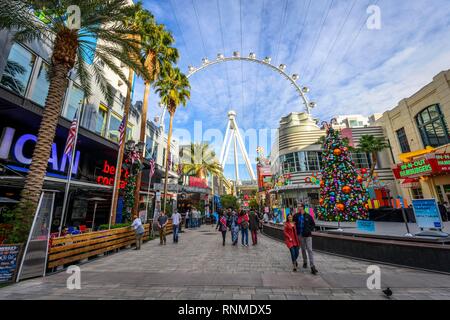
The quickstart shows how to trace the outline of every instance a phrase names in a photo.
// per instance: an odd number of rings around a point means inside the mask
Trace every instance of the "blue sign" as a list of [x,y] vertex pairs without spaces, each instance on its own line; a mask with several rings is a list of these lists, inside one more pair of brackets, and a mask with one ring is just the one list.
[[436,199],[417,199],[412,201],[412,205],[413,207],[417,225],[421,228],[426,229],[442,229],[442,223],[439,209],[437,204]]
[[375,232],[375,223],[374,221],[362,220],[357,220],[356,225],[358,230],[369,232]]

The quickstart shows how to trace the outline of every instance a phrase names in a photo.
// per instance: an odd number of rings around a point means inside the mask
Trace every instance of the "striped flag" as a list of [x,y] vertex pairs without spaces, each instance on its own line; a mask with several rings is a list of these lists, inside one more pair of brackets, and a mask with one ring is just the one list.
[[149,175],[151,181],[151,177],[154,175],[155,169],[155,159],[153,157],[149,160],[150,170]]
[[75,114],[74,118],[69,129],[69,133],[67,138],[66,145],[64,150],[64,154],[69,155],[70,155],[74,147],[75,139],[77,134],[78,120],[78,109]]
[[126,132],[125,127],[126,129],[125,120],[125,116],[120,124],[119,129],[119,147],[124,142],[125,132]]

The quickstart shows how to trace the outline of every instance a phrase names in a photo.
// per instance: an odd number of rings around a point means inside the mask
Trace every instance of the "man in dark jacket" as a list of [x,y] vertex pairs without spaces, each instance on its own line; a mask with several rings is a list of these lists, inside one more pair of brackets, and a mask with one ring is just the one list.
[[249,216],[249,228],[251,232],[252,238],[252,244],[255,245],[257,244],[257,232],[259,228],[259,219],[257,215],[253,210],[251,210]]
[[314,219],[310,215],[305,213],[305,209],[303,205],[299,205],[299,213],[295,214],[294,219],[296,226],[298,236],[300,241],[303,260],[303,268],[307,268],[307,262],[309,257],[309,260],[312,274],[317,274],[318,272],[314,264],[314,259],[312,245],[312,232],[314,231],[315,225]]

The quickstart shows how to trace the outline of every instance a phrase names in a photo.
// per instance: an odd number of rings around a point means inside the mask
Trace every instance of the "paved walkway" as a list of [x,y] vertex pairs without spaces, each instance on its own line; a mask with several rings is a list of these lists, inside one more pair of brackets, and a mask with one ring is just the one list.
[[[217,299],[221,300],[238,299],[300,299],[305,300],[328,299],[386,299],[379,290],[370,291],[366,286],[367,275],[366,270],[370,263],[320,253],[316,253],[316,264],[320,273],[315,277],[308,270],[292,273],[289,252],[283,243],[261,236],[257,247],[232,247],[229,242],[224,248],[221,243],[220,234],[210,226],[204,226],[197,230],[188,230],[180,236],[180,243],[176,245],[170,240],[166,246],[160,246],[157,240],[151,241],[144,245],[141,251],[128,250],[81,265],[81,290],[68,290],[65,283],[70,274],[63,272],[46,277],[26,281],[0,289],[0,299]],[[409,269],[380,265],[382,285],[392,287],[395,299],[450,299],[450,276],[441,274],[417,271]]]

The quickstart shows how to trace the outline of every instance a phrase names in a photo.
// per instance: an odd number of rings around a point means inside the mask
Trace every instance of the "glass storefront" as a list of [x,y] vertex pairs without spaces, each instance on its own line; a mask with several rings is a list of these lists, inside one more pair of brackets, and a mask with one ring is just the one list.
[[77,110],[83,102],[84,96],[84,95],[83,91],[77,86],[73,85],[69,91],[67,104],[65,109],[63,115],[66,119],[71,120],[73,119]]
[[43,106],[45,105],[45,101],[48,93],[49,87],[49,82],[47,78],[49,73],[49,65],[46,63],[42,62],[40,67],[39,70],[36,81],[34,85],[33,92],[31,98],[31,100],[40,105]]
[[108,138],[113,141],[118,142],[119,142],[119,128],[121,121],[121,120],[118,116],[111,114],[108,133]]
[[20,95],[24,96],[26,92],[30,79],[31,74],[36,60],[36,56],[22,46],[16,43],[12,46],[7,62],[5,69],[0,82],[1,85],[11,90]]

